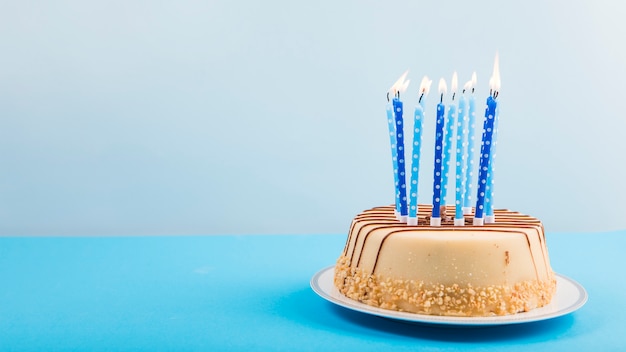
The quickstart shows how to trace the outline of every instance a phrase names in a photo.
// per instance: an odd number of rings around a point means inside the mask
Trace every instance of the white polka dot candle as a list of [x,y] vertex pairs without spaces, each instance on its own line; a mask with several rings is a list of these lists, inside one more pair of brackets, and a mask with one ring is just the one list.
[[477,82],[476,73],[474,72],[472,76],[471,85],[469,86],[466,85],[464,88],[469,91],[471,88],[471,94],[469,98],[468,124],[467,135],[467,144],[465,152],[466,158],[465,179],[464,202],[464,206],[463,210],[464,214],[471,214],[472,188],[473,182],[472,182],[475,165],[474,167],[475,145],[475,138],[476,104],[474,94],[474,88]]
[[392,87],[392,91],[394,95],[392,103],[395,120],[396,144],[397,155],[399,200],[400,220],[405,223],[408,215],[406,187],[406,175],[404,143],[403,103],[400,99],[400,94],[404,92],[408,86],[409,81],[404,81],[404,77],[401,77],[401,83]]
[[414,120],[411,171],[410,186],[409,209],[408,225],[417,225],[418,200],[418,191],[421,149],[424,114],[424,98],[429,92],[432,81],[426,76],[422,80],[420,87],[420,95],[414,114]]
[[496,151],[498,143],[499,113],[499,106],[498,106],[495,113],[494,130],[492,148],[491,153],[491,157],[489,163],[489,171],[487,175],[486,191],[485,202],[485,223],[495,223],[495,215],[493,203],[494,199],[494,183],[495,169]]
[[496,99],[499,93],[500,85],[500,81],[498,57],[496,53],[493,74],[490,80],[490,95],[487,99],[481,147],[481,151],[479,169],[478,186],[476,207],[473,225],[483,225],[484,221],[483,217],[484,213],[487,179],[487,175],[490,171],[490,163],[492,148],[494,129],[497,107],[497,103]]
[[435,145],[434,167],[433,174],[433,200],[432,215],[430,221],[430,226],[441,226],[441,217],[440,213],[441,201],[442,164],[445,114],[445,106],[443,103],[443,96],[447,90],[447,86],[445,81],[442,77],[439,82],[439,86],[440,102],[437,106],[436,122]]
[[395,202],[395,206],[396,214],[399,214],[400,209],[399,194],[399,182],[397,160],[396,138],[395,133],[395,124],[393,112],[393,106],[390,100],[386,107],[387,118],[389,126],[389,133],[391,149],[392,157],[392,163],[394,175]]
[[[444,124],[445,129],[443,147],[442,179],[441,184],[442,188],[441,193],[441,204],[446,205],[447,203],[448,185],[450,165],[450,161],[453,147],[454,127],[456,112],[456,105],[454,104],[458,85],[458,77],[456,72],[454,72],[452,77],[451,84],[452,101],[448,108],[447,117]],[[446,214],[442,214],[443,217]]]
[[400,211],[400,198],[399,185],[398,164],[396,140],[396,136],[395,119],[393,111],[393,105],[389,98],[389,93],[394,97],[399,89],[406,90],[410,81],[405,81],[408,71],[406,71],[393,85],[388,92],[387,97],[388,102],[386,109],[392,157],[392,163],[394,175],[395,195],[396,215],[399,215]]
[[467,102],[465,96],[465,89],[463,89],[463,94],[460,96],[456,121],[456,129],[455,180],[455,218],[454,222],[455,226],[464,226],[465,223],[463,213],[464,196],[465,186],[465,162],[466,158],[464,152],[465,140],[463,131],[466,129],[467,115]]

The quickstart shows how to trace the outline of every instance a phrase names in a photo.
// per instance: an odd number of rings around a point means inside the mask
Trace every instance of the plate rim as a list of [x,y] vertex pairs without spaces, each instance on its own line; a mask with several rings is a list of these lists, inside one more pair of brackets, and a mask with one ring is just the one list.
[[[366,314],[397,320],[408,322],[440,325],[457,326],[485,326],[504,325],[528,323],[547,320],[563,316],[571,313],[581,308],[588,301],[588,294],[582,285],[574,280],[561,274],[555,273],[557,280],[557,291],[554,297],[558,299],[559,293],[558,284],[563,282],[568,283],[576,288],[578,295],[572,303],[555,311],[537,315],[535,310],[527,312],[510,315],[487,317],[467,317],[445,316],[429,315],[414,313],[389,310],[372,306],[347,298],[337,290],[333,283],[331,282],[332,292],[328,292],[319,285],[320,280],[326,275],[330,275],[331,281],[334,275],[334,264],[320,270],[314,274],[310,281],[310,286],[315,293],[324,299],[339,306]],[[537,310],[549,309],[556,304],[554,300],[549,304]],[[338,298],[332,295],[337,295],[343,299]],[[332,271],[333,276],[328,273]]]

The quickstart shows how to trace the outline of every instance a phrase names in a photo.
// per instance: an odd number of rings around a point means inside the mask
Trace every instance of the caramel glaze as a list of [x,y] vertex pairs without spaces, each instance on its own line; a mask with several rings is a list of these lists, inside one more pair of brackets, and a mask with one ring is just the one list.
[[[356,267],[360,264],[362,250],[355,259],[356,248],[363,248],[370,234],[376,229],[393,229],[381,241],[371,274],[374,274],[379,255],[386,239],[395,234],[403,232],[426,231],[481,231],[520,234],[525,236],[534,265],[535,273],[539,280],[539,275],[529,235],[525,232],[516,230],[521,228],[535,230],[538,236],[541,253],[545,263],[549,263],[545,249],[545,237],[541,221],[531,216],[504,209],[498,209],[494,211],[496,223],[479,226],[469,225],[463,226],[454,226],[451,221],[445,222],[439,227],[423,226],[425,225],[410,226],[397,220],[395,215],[393,206],[383,206],[367,210],[356,216],[351,225],[348,239],[344,248],[343,254],[349,257],[351,265],[356,261]],[[432,207],[428,205],[418,205],[418,215],[419,223],[426,223],[431,213]],[[446,212],[454,212],[454,206],[447,206]],[[473,219],[473,215],[465,215],[466,220]],[[547,265],[545,271],[548,276],[551,270]]]

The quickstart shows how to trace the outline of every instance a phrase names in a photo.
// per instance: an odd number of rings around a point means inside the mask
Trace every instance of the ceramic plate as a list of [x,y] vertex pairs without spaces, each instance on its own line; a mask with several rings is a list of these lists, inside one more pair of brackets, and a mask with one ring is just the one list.
[[526,312],[513,315],[484,317],[459,317],[437,316],[395,311],[374,307],[348,298],[341,294],[333,284],[334,272],[334,266],[320,270],[313,276],[310,283],[313,290],[321,297],[335,304],[355,311],[387,318],[417,323],[452,325],[481,326],[527,323],[545,320],[565,315],[575,311],[586,303],[588,296],[584,288],[577,282],[561,275],[557,274],[557,288],[555,296],[549,305]]

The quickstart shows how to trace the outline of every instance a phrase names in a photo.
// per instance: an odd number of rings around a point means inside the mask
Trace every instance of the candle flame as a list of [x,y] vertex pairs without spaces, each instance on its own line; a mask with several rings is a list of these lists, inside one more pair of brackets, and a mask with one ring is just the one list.
[[427,76],[424,76],[421,82],[420,86],[420,90],[419,90],[421,95],[425,95],[429,92],[432,82]]
[[405,80],[407,76],[409,71],[407,69],[401,76],[392,86],[388,91],[394,95],[392,96],[396,96],[398,92],[399,93],[404,93],[408,87],[410,80]]
[[441,77],[439,82],[438,89],[438,90],[440,94],[445,94],[447,90],[447,85],[444,79],[442,78]]
[[499,92],[501,83],[500,80],[499,61],[499,57],[497,51],[496,53],[494,63],[493,72],[489,82],[490,86],[490,89],[494,92]]
[[471,79],[464,84],[463,92],[468,91],[471,89],[473,89],[477,82],[477,77],[476,72],[473,72]]
[[457,91],[458,87],[458,76],[456,71],[455,70],[452,77],[451,86],[451,92],[454,93]]

